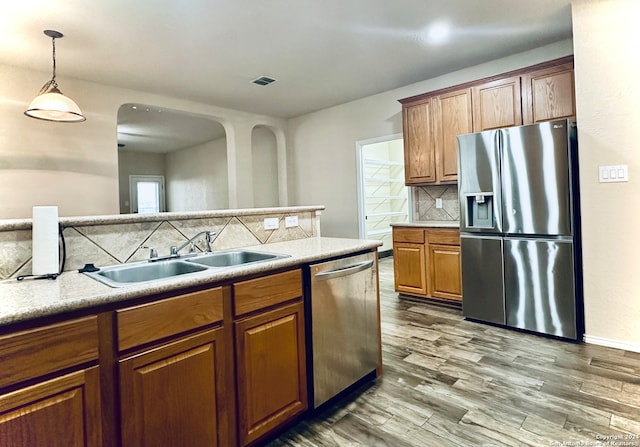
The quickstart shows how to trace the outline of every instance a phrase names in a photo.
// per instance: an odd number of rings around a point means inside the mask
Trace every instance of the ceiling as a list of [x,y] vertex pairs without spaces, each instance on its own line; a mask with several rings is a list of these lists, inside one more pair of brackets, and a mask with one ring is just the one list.
[[[427,79],[453,71],[571,37],[570,0],[324,0],[192,0],[181,2],[174,0],[22,0],[3,2],[0,18],[0,63],[51,72],[51,41],[42,34],[43,29],[56,29],[66,36],[56,42],[59,79],[71,77],[272,116],[289,118]],[[250,81],[264,75],[278,80],[269,86],[257,86]],[[449,23],[450,36],[432,28],[435,23]]]
[[162,109],[148,105],[129,103],[121,106],[118,111],[117,141],[121,150],[154,153],[168,153],[225,137],[224,127],[218,122],[206,117],[179,111]]

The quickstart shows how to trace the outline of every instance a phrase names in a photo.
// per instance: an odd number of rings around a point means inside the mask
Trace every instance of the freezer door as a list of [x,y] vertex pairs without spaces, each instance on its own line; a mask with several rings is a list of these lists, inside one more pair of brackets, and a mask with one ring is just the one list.
[[460,231],[467,232],[499,233],[501,229],[501,205],[499,141],[500,135],[495,131],[483,132],[458,136],[458,172],[460,215]]
[[505,129],[500,132],[504,134],[502,152],[502,170],[503,232],[508,234],[549,235],[572,235],[571,214],[571,173],[570,158],[571,140],[568,133],[576,131],[569,120],[560,120],[551,122]]
[[507,325],[514,327],[577,340],[577,323],[573,246],[571,241],[505,238],[504,243],[505,273],[505,289],[507,320]]
[[502,238],[497,237],[481,237],[461,235],[461,260],[463,295],[462,310],[465,317],[482,321],[501,324],[505,324],[505,314],[503,280]]

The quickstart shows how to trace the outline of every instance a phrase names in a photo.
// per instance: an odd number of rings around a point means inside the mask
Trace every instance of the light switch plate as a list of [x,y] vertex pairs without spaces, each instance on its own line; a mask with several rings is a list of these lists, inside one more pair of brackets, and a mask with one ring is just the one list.
[[599,180],[601,183],[622,182],[628,182],[628,165],[613,165],[611,166],[599,166]]
[[264,229],[267,230],[274,230],[279,228],[279,218],[275,217],[277,218],[264,218]]
[[288,228],[298,226],[298,216],[286,216],[285,219],[285,228]]

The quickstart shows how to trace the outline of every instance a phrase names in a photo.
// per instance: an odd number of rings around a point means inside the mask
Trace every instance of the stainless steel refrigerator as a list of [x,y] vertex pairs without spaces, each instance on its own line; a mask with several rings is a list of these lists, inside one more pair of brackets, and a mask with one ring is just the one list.
[[577,161],[577,141],[576,124],[568,119],[458,136],[458,162],[463,298],[463,314],[467,318],[581,341],[584,331],[582,297],[581,257]]

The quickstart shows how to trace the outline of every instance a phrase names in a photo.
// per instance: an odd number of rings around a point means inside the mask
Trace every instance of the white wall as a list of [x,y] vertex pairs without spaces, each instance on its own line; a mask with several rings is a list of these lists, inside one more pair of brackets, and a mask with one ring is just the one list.
[[358,237],[356,158],[355,142],[394,134],[402,132],[401,105],[396,101],[403,98],[506,72],[572,54],[573,50],[571,39],[562,42],[467,69],[306,115],[290,120],[288,132],[290,193],[294,204],[321,204],[327,206],[321,221],[323,236]]
[[227,146],[225,137],[212,141],[166,154],[166,195],[168,211],[190,211],[227,209],[229,205],[227,161]]
[[119,214],[117,141],[116,132],[118,107],[125,103],[141,103],[208,116],[223,124],[228,137],[227,157],[232,159],[229,165],[229,193],[234,207],[253,207],[251,179],[243,179],[245,172],[251,172],[251,131],[257,125],[264,125],[284,135],[286,120],[242,112],[224,108],[62,77],[57,79],[62,91],[77,102],[87,118],[87,122],[70,124],[47,122],[26,117],[23,113],[44,82],[50,78],[50,74],[0,64],[0,219],[31,217],[33,205],[58,205],[60,216]]
[[[640,265],[638,258],[640,251],[640,142],[640,25],[640,3],[636,0],[592,1],[574,1],[573,9],[576,85],[581,186],[586,330],[588,341],[640,350]],[[628,164],[630,182],[610,184],[598,183],[598,166]]]

